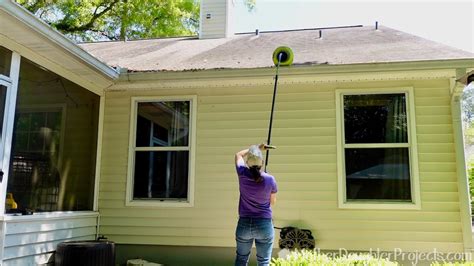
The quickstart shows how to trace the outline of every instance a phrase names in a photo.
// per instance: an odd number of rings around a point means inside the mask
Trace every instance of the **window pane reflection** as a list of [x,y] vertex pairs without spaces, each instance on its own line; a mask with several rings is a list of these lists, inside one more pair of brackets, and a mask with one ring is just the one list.
[[138,110],[136,134],[136,147],[181,146],[188,146],[189,132],[189,114],[190,108],[189,101],[170,101],[166,102],[144,102],[138,103]]
[[347,148],[345,152],[346,188],[348,200],[364,200],[371,199],[394,200],[411,200],[409,161],[409,153],[408,148],[379,148],[353,149]]
[[344,95],[344,120],[345,144],[362,143],[408,143],[407,130],[407,116],[405,100],[405,94],[376,94],[372,95]]
[[188,165],[189,151],[139,151],[135,153],[134,191],[133,196],[134,199],[187,199],[188,183]]

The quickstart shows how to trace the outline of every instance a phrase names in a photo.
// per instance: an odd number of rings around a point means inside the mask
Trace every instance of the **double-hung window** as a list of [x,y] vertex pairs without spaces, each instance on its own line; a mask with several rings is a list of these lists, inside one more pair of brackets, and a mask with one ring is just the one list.
[[194,145],[196,105],[196,96],[185,96],[184,97],[132,98],[132,107],[129,164],[129,175],[127,185],[127,206],[193,206],[193,185]]
[[339,207],[344,208],[420,208],[420,203],[418,173],[416,149],[416,136],[414,122],[414,112],[413,93],[411,88],[407,89],[385,90],[340,90],[336,91],[337,111],[339,195]]

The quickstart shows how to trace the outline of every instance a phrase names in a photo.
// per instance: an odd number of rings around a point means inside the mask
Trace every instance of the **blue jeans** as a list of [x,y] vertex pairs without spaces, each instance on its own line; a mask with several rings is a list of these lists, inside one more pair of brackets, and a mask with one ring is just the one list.
[[272,219],[266,218],[246,218],[240,217],[238,223],[236,230],[236,240],[237,246],[235,264],[236,266],[247,265],[254,239],[256,248],[258,266],[265,266],[269,265],[272,253],[274,234]]

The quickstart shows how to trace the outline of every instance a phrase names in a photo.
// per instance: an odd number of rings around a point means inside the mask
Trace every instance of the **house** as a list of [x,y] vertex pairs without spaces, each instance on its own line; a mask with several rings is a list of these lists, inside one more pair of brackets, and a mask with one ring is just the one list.
[[117,243],[117,263],[138,256],[170,264],[229,264],[234,256],[234,231],[237,218],[238,190],[232,155],[243,147],[266,140],[275,72],[271,56],[277,46],[290,46],[295,54],[293,66],[281,68],[271,143],[279,148],[271,153],[268,170],[276,176],[279,185],[278,202],[274,209],[274,226],[296,226],[312,230],[318,248],[325,250],[412,252],[472,253],[473,247],[469,194],[463,150],[459,98],[464,86],[459,80],[474,73],[474,54],[452,48],[385,27],[362,26],[304,30],[235,34],[229,22],[232,10],[225,1],[203,0],[200,36],[119,42],[88,43],[76,45],[11,1],[0,1],[0,81],[3,111],[1,152],[3,177],[0,200],[0,257],[4,265],[47,264],[58,243],[68,240],[87,240],[102,235]]

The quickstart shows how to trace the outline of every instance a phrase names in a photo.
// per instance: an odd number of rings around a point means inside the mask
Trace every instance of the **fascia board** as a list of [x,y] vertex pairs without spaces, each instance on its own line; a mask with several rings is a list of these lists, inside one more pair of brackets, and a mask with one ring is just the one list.
[[86,64],[90,66],[106,77],[113,80],[117,79],[119,75],[117,71],[99,60],[87,52],[60,33],[52,28],[47,24],[39,19],[19,5],[10,0],[0,1],[0,8],[6,11],[6,12],[45,37],[72,55],[78,58]]

